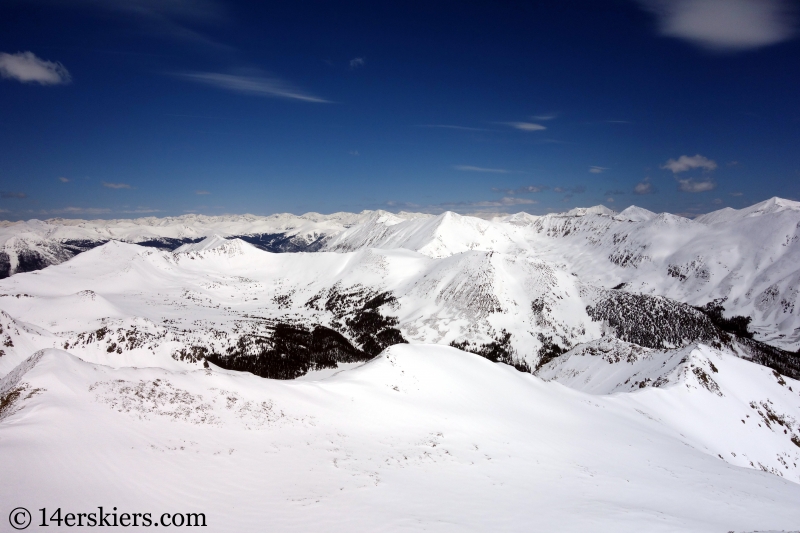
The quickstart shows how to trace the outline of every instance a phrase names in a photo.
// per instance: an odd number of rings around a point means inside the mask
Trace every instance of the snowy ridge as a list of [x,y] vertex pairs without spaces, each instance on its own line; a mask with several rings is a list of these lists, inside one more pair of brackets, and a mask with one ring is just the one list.
[[632,206],[617,214],[601,206],[576,209],[566,213],[535,216],[521,213],[488,221],[447,212],[437,216],[379,211],[329,214],[207,217],[193,214],[182,217],[103,221],[52,220],[7,224],[0,227],[0,277],[36,270],[62,262],[113,239],[171,251],[213,236],[225,239],[237,238],[269,252],[325,251],[348,252],[370,248],[411,250],[438,259],[470,251],[501,252],[548,262],[576,275],[582,283],[605,288],[620,287],[629,292],[660,295],[698,307],[720,300],[727,315],[749,317],[757,339],[789,351],[800,350],[800,203],[775,197],[741,210],[725,209],[692,220],[665,213],[657,214]]
[[576,390],[596,395],[619,394],[629,393],[648,416],[679,431],[696,447],[707,451],[734,465],[759,469],[800,483],[800,381],[790,379],[763,367],[757,367],[730,354],[702,345],[696,345],[674,350],[649,350],[614,339],[601,339],[578,347],[548,363],[538,370],[537,375],[546,380],[560,383]]

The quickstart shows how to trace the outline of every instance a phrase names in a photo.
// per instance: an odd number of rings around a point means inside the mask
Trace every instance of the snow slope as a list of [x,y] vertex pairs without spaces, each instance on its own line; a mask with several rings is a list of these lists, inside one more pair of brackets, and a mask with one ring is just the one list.
[[[16,275],[0,282],[0,307],[15,319],[35,324],[48,331],[49,344],[37,347],[67,347],[86,360],[115,366],[156,364],[171,367],[178,353],[199,345],[219,354],[228,353],[243,337],[264,336],[271,324],[321,325],[335,329],[355,341],[358,335],[345,325],[358,315],[370,299],[386,293],[388,300],[377,308],[385,316],[396,317],[398,329],[409,342],[470,342],[479,345],[493,342],[506,331],[511,333],[508,351],[518,360],[534,366],[545,337],[570,345],[601,336],[601,325],[589,318],[578,281],[560,268],[525,256],[473,251],[435,259],[412,251],[369,249],[348,253],[270,254],[238,239],[227,240],[211,237],[173,253],[112,241],[82,254],[67,262],[41,271]],[[22,350],[0,360],[0,375],[30,353]]]
[[576,390],[596,395],[607,395],[635,406],[646,416],[677,431],[692,445],[735,465],[760,469],[800,483],[800,382],[785,377],[767,368],[754,365],[730,354],[701,345],[663,351],[649,350],[614,339],[603,339],[577,347],[540,368],[536,374],[545,380],[560,383]]
[[[365,365],[318,382],[276,381],[215,369],[176,372],[158,368],[113,368],[84,362],[60,350],[41,351],[0,382],[0,395],[9,398],[0,417],[0,500],[10,505],[87,512],[102,506],[125,512],[203,512],[212,531],[533,531],[592,532],[789,530],[800,524],[800,484],[748,467],[737,466],[728,453],[747,445],[737,432],[721,432],[713,442],[701,442],[694,426],[699,419],[725,430],[739,419],[713,418],[728,407],[727,373],[739,377],[752,364],[739,360],[715,360],[724,399],[703,388],[669,387],[610,395],[592,395],[539,379],[473,355],[441,346],[395,346]],[[776,391],[789,390],[773,381],[758,390],[777,402]],[[682,422],[688,408],[703,411]],[[720,461],[717,450],[729,455]]]
[[692,305],[704,305],[712,301],[722,302],[727,316],[739,315],[752,318],[751,326],[759,340],[795,352],[800,346],[800,203],[774,198],[741,210],[727,208],[691,220],[666,213],[657,214],[632,206],[617,214],[602,206],[574,209],[566,213],[535,216],[522,213],[489,221],[448,212],[437,216],[403,213],[397,215],[381,211],[350,213],[293,215],[204,217],[199,215],[128,220],[90,221],[58,219],[7,224],[0,226],[0,276],[41,269],[112,239],[168,249],[198,242],[209,236],[240,238],[267,251],[320,251],[349,252],[374,248],[387,250],[406,249],[437,259],[472,251],[496,252],[543,261],[576,275],[583,284],[608,288],[621,287],[630,292],[665,296]]

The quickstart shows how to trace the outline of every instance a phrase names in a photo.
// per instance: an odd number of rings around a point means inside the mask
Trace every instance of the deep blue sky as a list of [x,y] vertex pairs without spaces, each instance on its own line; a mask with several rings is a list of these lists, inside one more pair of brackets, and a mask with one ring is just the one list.
[[602,203],[618,210],[630,205],[691,215],[729,206],[739,208],[775,195],[800,200],[800,40],[796,39],[796,4],[773,0],[642,0],[507,2],[256,2],[168,0],[6,0],[0,10],[0,218],[102,218],[152,215],[356,211],[372,209],[475,213],[527,211],[536,214]]

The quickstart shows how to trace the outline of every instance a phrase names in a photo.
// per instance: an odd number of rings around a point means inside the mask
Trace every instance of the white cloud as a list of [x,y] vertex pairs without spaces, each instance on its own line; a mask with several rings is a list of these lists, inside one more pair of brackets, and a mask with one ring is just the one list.
[[656,192],[655,188],[651,182],[649,177],[647,177],[639,183],[634,187],[633,193],[639,195],[652,194]]
[[306,93],[279,79],[260,76],[246,76],[207,72],[190,72],[186,73],[177,73],[176,76],[186,80],[236,92],[267,97],[272,97],[290,99],[316,103],[330,103],[329,101]]
[[706,179],[698,181],[693,178],[678,180],[678,189],[683,192],[696,193],[709,191],[716,188],[716,183],[709,179]]
[[360,155],[358,151],[359,150],[352,150],[348,152],[348,154],[354,156],[358,156]]
[[512,172],[506,169],[492,168],[487,168],[474,166],[464,165],[457,165],[452,168],[457,170],[475,172],[498,173],[507,173]]
[[42,60],[29,51],[14,54],[0,53],[0,74],[1,78],[13,79],[25,83],[37,83],[41,85],[56,85],[70,83],[71,75],[61,63]]
[[709,171],[717,168],[716,162],[698,154],[691,157],[684,155],[680,156],[677,160],[673,159],[669,159],[665,165],[660,168],[670,170],[675,174],[693,169],[701,168]]
[[531,117],[533,120],[542,121],[546,121],[556,119],[558,115],[555,113],[549,113],[551,114],[533,116]]
[[197,195],[209,195],[210,193],[209,191],[203,190],[196,190],[195,193]]
[[603,173],[603,172],[609,168],[596,166],[591,166],[589,170],[590,173],[599,174]]
[[683,39],[705,48],[720,51],[731,51],[757,48],[774,44],[792,38],[795,33],[792,6],[788,0],[639,0],[643,7],[655,13],[659,19],[659,30],[662,35]]
[[124,183],[118,183],[102,182],[103,187],[114,189],[132,189],[131,185]]
[[713,200],[712,203],[718,205],[723,203],[722,199],[718,198],[717,198]]
[[732,195],[730,196],[738,197],[743,196],[743,193],[741,192],[732,192],[728,194]]
[[365,66],[365,62],[364,58],[358,57],[354,58],[349,61],[349,65],[351,69],[354,69]]
[[57,179],[63,183],[67,183],[71,181],[71,180],[65,177],[60,177]]
[[519,130],[526,131],[540,131],[545,130],[548,128],[539,124],[527,122],[508,122],[504,123]]

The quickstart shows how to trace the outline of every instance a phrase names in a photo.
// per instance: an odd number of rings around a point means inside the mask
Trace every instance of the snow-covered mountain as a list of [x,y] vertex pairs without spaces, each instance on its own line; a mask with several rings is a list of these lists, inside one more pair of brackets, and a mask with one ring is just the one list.
[[[608,335],[655,349],[677,348],[696,342],[714,343],[791,376],[800,376],[800,361],[793,353],[800,345],[800,310],[796,311],[800,270],[800,203],[772,199],[737,213],[727,209],[695,221],[631,207],[618,214],[595,208],[539,217],[520,214],[490,221],[448,213],[436,217],[376,212],[348,215],[271,216],[272,231],[328,231],[318,254],[271,253],[230,234],[264,229],[265,220],[254,217],[195,217],[200,227],[177,231],[176,219],[141,219],[122,232],[120,221],[59,227],[47,231],[64,234],[72,227],[133,239],[156,227],[164,239],[217,231],[203,240],[185,243],[172,252],[111,240],[56,266],[0,281],[0,307],[10,319],[44,331],[20,341],[20,346],[68,347],[89,360],[106,364],[171,364],[169,360],[198,363],[205,360],[274,377],[295,377],[315,368],[369,358],[387,346],[401,341],[450,344],[529,370],[575,346]],[[30,352],[5,345],[0,372],[9,370]],[[298,361],[276,358],[280,350],[303,354]]]
[[800,350],[800,290],[800,203],[774,198],[742,210],[726,208],[691,220],[667,213],[657,214],[633,206],[617,214],[603,207],[575,209],[567,213],[535,216],[522,213],[488,221],[447,212],[438,216],[380,212],[293,215],[204,217],[195,214],[176,218],[94,221],[56,219],[3,225],[0,229],[0,276],[37,270],[49,265],[58,264],[86,250],[113,240],[170,250],[216,235],[224,239],[238,238],[270,252],[323,251],[347,252],[371,248],[411,250],[438,259],[470,251],[498,252],[540,260],[577,275],[581,282],[605,288],[617,287],[633,293],[660,295],[699,307],[718,300],[727,315],[750,317],[756,338],[788,351]]
[[[114,368],[86,362],[58,349],[37,352],[0,382],[0,397],[7,398],[0,413],[0,501],[66,513],[106,511],[148,513],[149,520],[161,523],[163,513],[191,513],[211,531],[494,531],[631,532],[788,531],[800,524],[798,468],[800,449],[790,443],[798,435],[799,381],[775,378],[771,371],[701,346],[690,350],[661,387],[606,394],[612,388],[592,386],[592,394],[539,378],[449,347],[425,345],[395,345],[365,365],[315,382],[264,380],[251,375],[217,369]],[[698,367],[714,379],[703,384]]]
[[[800,464],[800,203],[775,199],[738,211],[727,209],[692,220],[631,207],[617,214],[601,206],[542,216],[520,213],[488,221],[447,212],[438,216],[371,212],[357,214],[155,218],[130,221],[33,221],[2,226],[4,279],[0,279],[0,435],[1,501],[36,501],[36,507],[78,505],[93,498],[112,498],[111,504],[168,512],[187,505],[214,518],[215,530],[262,531],[264,513],[283,530],[528,530],[534,515],[537,529],[567,531],[746,531],[789,528],[799,524]],[[81,473],[106,462],[125,475],[124,483]],[[198,488],[187,501],[186,486]]]

